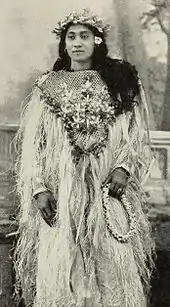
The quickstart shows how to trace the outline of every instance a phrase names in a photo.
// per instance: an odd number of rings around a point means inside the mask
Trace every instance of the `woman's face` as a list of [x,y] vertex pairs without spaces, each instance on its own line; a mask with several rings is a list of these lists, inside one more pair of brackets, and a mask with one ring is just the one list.
[[93,54],[95,41],[94,43],[94,35],[91,30],[87,29],[89,28],[83,25],[78,24],[76,25],[71,25],[68,30],[66,35],[65,42],[65,47],[67,50],[67,52],[72,61],[81,62],[86,62],[91,59],[91,58]]

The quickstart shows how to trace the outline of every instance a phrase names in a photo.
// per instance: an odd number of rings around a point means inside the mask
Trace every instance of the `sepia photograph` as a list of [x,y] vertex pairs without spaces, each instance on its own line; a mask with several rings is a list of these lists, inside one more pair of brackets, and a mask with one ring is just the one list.
[[1,43],[0,48],[1,85],[0,94],[0,307],[170,307],[170,0],[38,0],[34,1],[12,0],[1,1],[0,20]]

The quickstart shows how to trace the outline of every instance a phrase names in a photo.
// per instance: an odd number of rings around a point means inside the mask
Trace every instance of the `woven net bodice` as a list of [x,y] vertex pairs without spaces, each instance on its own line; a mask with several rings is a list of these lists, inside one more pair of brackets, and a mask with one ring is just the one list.
[[106,85],[101,78],[98,72],[94,70],[71,71],[67,71],[61,70],[56,72],[54,71],[51,72],[46,80],[42,85],[42,89],[43,88],[51,94],[53,93],[55,95],[58,91],[58,87],[59,87],[64,83],[66,83],[69,90],[74,90],[79,91],[81,87],[85,82],[89,78],[92,82],[92,88],[97,92],[102,86],[106,87]]

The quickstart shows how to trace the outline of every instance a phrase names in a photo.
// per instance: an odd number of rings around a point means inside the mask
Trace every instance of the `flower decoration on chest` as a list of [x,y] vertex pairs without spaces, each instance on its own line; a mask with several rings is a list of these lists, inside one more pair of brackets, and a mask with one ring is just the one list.
[[113,102],[109,94],[106,86],[98,86],[93,82],[93,78],[90,76],[86,76],[83,83],[77,89],[75,86],[72,88],[65,82],[61,83],[59,88],[57,91],[57,97],[53,96],[50,92],[48,95],[45,91],[42,95],[44,101],[50,108],[50,110],[63,120],[66,129],[70,130],[74,130],[86,133],[88,132],[92,132],[96,129],[102,124],[106,125],[111,124],[115,121],[115,107]]
[[101,124],[106,123],[110,123],[115,119],[114,112],[115,114],[114,106],[112,103],[110,96],[106,87],[103,87],[98,91],[94,89],[90,78],[86,78],[85,82],[79,90],[68,90],[67,86],[68,85],[64,84],[60,103],[61,111],[61,116],[67,128],[70,128],[82,131],[92,131],[96,128]]

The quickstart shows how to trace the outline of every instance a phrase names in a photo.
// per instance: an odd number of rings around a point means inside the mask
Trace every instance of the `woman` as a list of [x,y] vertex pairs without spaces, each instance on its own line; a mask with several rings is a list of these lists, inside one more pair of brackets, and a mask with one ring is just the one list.
[[152,263],[152,254],[154,247],[150,235],[150,227],[145,214],[144,195],[141,184],[146,177],[150,164],[151,154],[146,145],[147,137],[147,111],[142,88],[135,67],[124,61],[109,58],[105,38],[109,27],[100,19],[85,9],[81,14],[73,13],[60,22],[53,32],[60,38],[59,47],[60,58],[56,61],[53,70],[45,74],[36,81],[31,98],[25,110],[18,134],[21,150],[17,165],[17,186],[20,197],[19,238],[15,252],[16,290],[21,289],[27,306],[42,307],[139,307],[146,307]]

